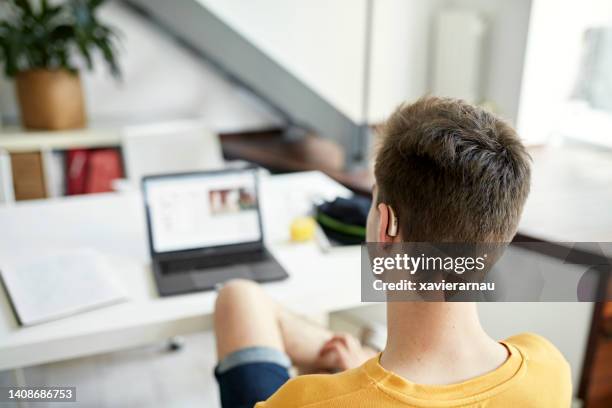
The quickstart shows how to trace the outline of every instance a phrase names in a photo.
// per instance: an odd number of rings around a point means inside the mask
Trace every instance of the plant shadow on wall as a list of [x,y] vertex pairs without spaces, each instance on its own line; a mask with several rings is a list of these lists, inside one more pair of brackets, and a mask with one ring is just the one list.
[[64,129],[85,127],[86,122],[84,101],[80,79],[75,57],[80,54],[89,70],[93,69],[95,53],[101,55],[115,78],[119,78],[120,72],[117,57],[119,38],[116,29],[99,21],[96,16],[96,11],[105,0],[67,0],[59,2],[22,0],[4,0],[0,6],[0,60],[3,65],[5,76],[15,79],[23,127],[35,129]]

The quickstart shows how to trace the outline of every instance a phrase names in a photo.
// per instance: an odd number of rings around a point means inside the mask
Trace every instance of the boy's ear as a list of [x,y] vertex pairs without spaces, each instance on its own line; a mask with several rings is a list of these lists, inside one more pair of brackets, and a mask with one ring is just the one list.
[[379,203],[377,207],[379,214],[379,219],[378,242],[390,243],[395,241],[398,234],[398,221],[394,211],[389,205],[383,203]]

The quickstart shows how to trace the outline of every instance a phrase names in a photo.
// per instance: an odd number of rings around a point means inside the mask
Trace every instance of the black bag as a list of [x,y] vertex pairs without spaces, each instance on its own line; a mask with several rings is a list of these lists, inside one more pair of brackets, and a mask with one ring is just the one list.
[[339,197],[331,201],[327,201],[320,205],[316,206],[316,219],[329,239],[341,245],[355,245],[365,242],[365,234],[367,217],[371,203],[371,199],[360,196],[354,196],[350,198]]

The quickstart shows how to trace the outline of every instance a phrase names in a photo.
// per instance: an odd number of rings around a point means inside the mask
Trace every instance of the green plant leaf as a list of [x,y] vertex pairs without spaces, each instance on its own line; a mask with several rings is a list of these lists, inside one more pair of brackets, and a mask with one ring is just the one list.
[[26,16],[33,17],[33,11],[30,4],[28,0],[11,0],[16,7],[21,11],[23,16]]
[[105,2],[105,0],[88,0],[89,9],[94,10],[96,9]]
[[96,10],[105,0],[65,0],[61,1],[39,0],[38,7],[33,7],[30,0],[4,0],[8,6],[8,13],[4,13],[0,19],[0,61],[7,76],[14,76],[22,71],[35,68],[62,68],[74,71],[76,67],[72,61],[75,52],[82,56],[88,68],[92,69],[95,62],[94,54],[99,53],[115,77],[120,77],[120,72],[117,60],[117,45],[120,39],[116,29],[98,21],[95,14]]
[[115,58],[115,54],[111,44],[107,39],[97,39],[96,43],[100,49],[105,60],[113,76],[118,77],[120,76],[120,72],[119,67]]

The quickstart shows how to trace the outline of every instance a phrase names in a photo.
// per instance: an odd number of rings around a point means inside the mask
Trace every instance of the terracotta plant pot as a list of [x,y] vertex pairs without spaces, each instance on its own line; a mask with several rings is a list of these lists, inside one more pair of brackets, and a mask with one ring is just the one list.
[[19,73],[16,78],[17,91],[20,108],[22,125],[26,128],[52,130],[83,128],[86,124],[84,101],[81,83],[79,75],[63,69],[52,70],[36,69]]

